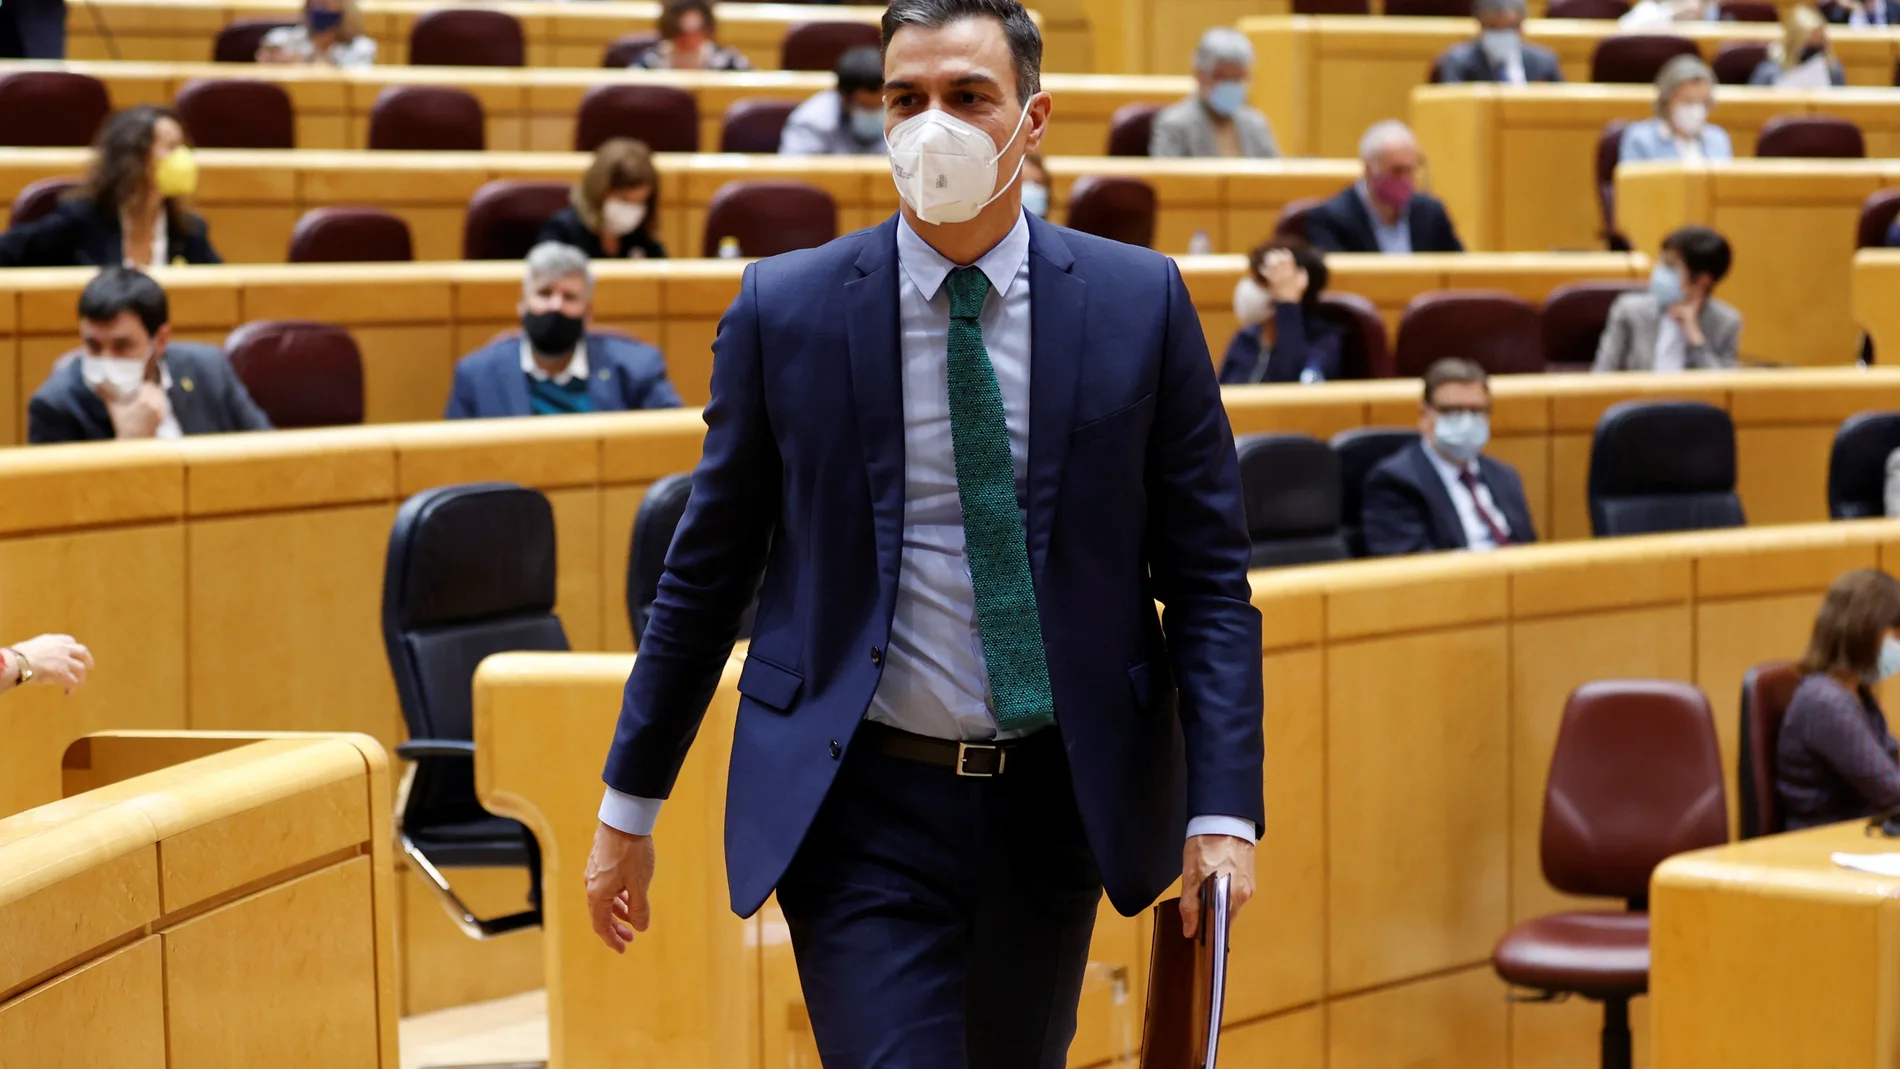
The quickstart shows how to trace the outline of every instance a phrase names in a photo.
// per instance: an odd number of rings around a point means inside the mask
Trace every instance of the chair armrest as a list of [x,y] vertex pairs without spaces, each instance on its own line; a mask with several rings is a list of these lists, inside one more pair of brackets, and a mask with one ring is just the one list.
[[471,758],[475,755],[475,745],[471,740],[413,739],[399,744],[395,749],[398,758],[405,761],[414,762],[424,758],[456,757]]

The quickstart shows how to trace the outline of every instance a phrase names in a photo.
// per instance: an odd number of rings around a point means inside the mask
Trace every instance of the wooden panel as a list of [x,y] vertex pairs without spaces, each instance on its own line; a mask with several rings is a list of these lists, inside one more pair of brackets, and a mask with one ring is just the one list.
[[[1759,427],[1737,429],[1737,489],[1750,525],[1765,525],[1825,522],[1828,518],[1826,486],[1809,482],[1812,472],[1826,469],[1837,426]],[[1790,492],[1797,486],[1806,492]]]
[[[56,859],[79,871],[0,907],[0,940],[9,950],[0,960],[0,993],[10,992],[48,971],[84,957],[156,920],[160,913],[156,850],[147,845],[113,857],[102,857],[88,861],[69,857]],[[115,835],[150,831],[129,826],[124,814],[101,814],[90,821],[96,834],[110,828]],[[0,1043],[0,1054],[8,1048]],[[38,875],[21,872],[16,876]]]
[[[1510,1008],[1510,1069],[1601,1069],[1602,1004],[1575,997],[1559,1003],[1514,1003]],[[1658,1063],[1651,1057],[1653,1037],[1649,1023],[1649,998],[1636,998],[1630,1005],[1633,1069],[1646,1069]]]
[[167,1069],[162,958],[158,937],[148,937],[46,984],[15,1001],[0,1004],[0,1064],[41,1069]]
[[549,492],[548,497],[553,511],[556,531],[557,579],[555,612],[560,619],[572,649],[601,649],[603,595],[609,588],[603,581],[603,549],[599,491],[590,488]]
[[376,431],[337,428],[320,431],[287,431],[255,436],[217,435],[188,438],[182,446],[190,473],[186,508],[193,516],[391,500],[395,493],[395,454],[388,437]]
[[334,852],[366,843],[371,836],[368,815],[369,798],[361,777],[341,779],[294,796],[278,799],[172,835],[159,842],[161,888],[165,912],[171,913]]
[[1738,828],[1739,798],[1736,777],[1739,743],[1740,687],[1748,669],[1763,662],[1798,660],[1806,646],[1820,601],[1822,583],[1809,593],[1762,597],[1697,605],[1695,620],[1696,662],[1695,681],[1710,701],[1720,744],[1732,835]]
[[1328,1006],[1328,1065],[1342,1069],[1503,1069],[1507,1062],[1506,1009],[1503,986],[1487,965],[1334,1002]]
[[1255,1069],[1312,1069],[1325,1064],[1326,1052],[1324,1009],[1315,1007],[1266,1020],[1223,1028],[1220,1049],[1220,1061]]
[[[419,874],[406,866],[398,873],[400,974],[402,987],[401,1012],[407,1016],[510,996],[544,986],[543,958],[545,934],[532,928],[487,941],[472,940],[453,924],[438,899]],[[518,912],[528,906],[527,878],[520,869],[455,869],[446,874],[457,893],[480,916],[489,917]]]

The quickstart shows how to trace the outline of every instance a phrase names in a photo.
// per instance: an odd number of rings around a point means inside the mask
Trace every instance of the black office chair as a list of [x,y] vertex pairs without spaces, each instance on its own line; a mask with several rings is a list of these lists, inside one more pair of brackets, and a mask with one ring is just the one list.
[[1341,520],[1349,550],[1356,557],[1366,557],[1362,524],[1362,501],[1364,484],[1371,470],[1388,457],[1419,441],[1419,431],[1401,428],[1366,427],[1341,432],[1331,440],[1331,449],[1338,455],[1341,489]]
[[1249,537],[1252,543],[1251,568],[1264,568],[1342,560],[1350,556],[1340,524],[1340,483],[1338,458],[1326,444],[1301,434],[1263,434],[1243,437],[1236,443]]
[[[472,681],[477,665],[490,654],[523,650],[566,651],[570,646],[553,608],[556,588],[555,530],[550,504],[541,493],[505,482],[438,487],[409,497],[397,513],[387,553],[383,606],[383,631],[409,740],[396,747],[397,756],[411,764],[396,802],[399,845],[464,933],[477,940],[540,925],[540,849],[533,835],[519,822],[488,813],[476,797],[473,772]],[[491,919],[478,918],[457,896],[440,870],[456,868],[522,868],[529,875],[529,910]]]
[[[630,624],[636,649],[644,634],[657,593],[658,584],[665,568],[665,556],[686,510],[691,490],[691,473],[680,473],[662,477],[649,488],[638,509],[634,521],[627,574],[626,598]],[[757,605],[755,600],[746,611],[740,625],[739,639],[750,637]]]
[[1593,536],[1602,537],[1745,526],[1743,507],[1736,492],[1736,444],[1732,420],[1725,410],[1698,401],[1620,402],[1604,412],[1596,428],[1590,459],[1588,494]]
[[1900,412],[1864,412],[1853,415],[1843,422],[1833,441],[1829,462],[1827,495],[1830,518],[1840,520],[1884,516],[1884,495],[1887,458],[1900,446]]

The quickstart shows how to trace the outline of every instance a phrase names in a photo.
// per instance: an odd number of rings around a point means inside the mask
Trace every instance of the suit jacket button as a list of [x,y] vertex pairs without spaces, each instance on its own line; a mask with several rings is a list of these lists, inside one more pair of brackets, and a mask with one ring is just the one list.
[[874,645],[870,650],[870,658],[874,666],[881,666],[883,655],[882,649]]
[[835,760],[839,758],[841,754],[841,747],[839,741],[834,739],[829,742],[829,752],[831,757]]

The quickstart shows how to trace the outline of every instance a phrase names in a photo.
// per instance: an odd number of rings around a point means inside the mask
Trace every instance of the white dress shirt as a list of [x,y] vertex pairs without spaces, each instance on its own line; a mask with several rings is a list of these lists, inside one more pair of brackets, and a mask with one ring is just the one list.
[[[1490,516],[1499,531],[1510,533],[1509,523],[1483,481],[1480,467],[1475,459],[1463,468],[1441,455],[1437,449],[1427,443],[1424,450],[1451,498],[1466,536],[1467,548],[1473,551],[1487,551],[1499,548],[1479,510]],[[1461,472],[1469,472],[1476,481],[1476,496],[1467,488],[1461,477]]]
[[160,439],[175,439],[183,437],[183,432],[170,402],[169,394],[173,381],[166,362],[162,357],[158,362],[160,374],[159,386],[165,397],[165,412],[158,426],[154,432],[154,437]]
[[589,372],[584,337],[578,341],[567,365],[559,372],[551,376],[537,362],[531,345],[524,335],[520,345],[520,358],[522,371],[536,381],[551,381],[558,386],[564,386],[575,378],[586,380]]
[[[1012,738],[1021,733],[999,733],[993,716],[969,565],[952,443],[947,363],[950,298],[944,281],[958,266],[934,249],[900,216],[897,226],[905,462],[903,541],[892,627],[882,673],[865,718],[918,735],[970,742]],[[985,274],[991,288],[979,317],[984,344],[997,378],[1005,413],[1019,504],[1024,500],[1027,471],[1032,336],[1028,222],[1025,214],[1001,242],[972,265]],[[607,825],[634,834],[650,834],[660,803],[607,789],[598,817]],[[1198,816],[1189,821],[1188,835],[1223,834],[1254,841],[1254,828],[1250,820],[1231,816]]]
[[1658,320],[1658,332],[1654,352],[1653,372],[1682,372],[1686,365],[1686,340],[1679,322],[1664,309]]

